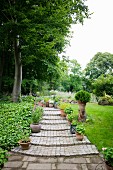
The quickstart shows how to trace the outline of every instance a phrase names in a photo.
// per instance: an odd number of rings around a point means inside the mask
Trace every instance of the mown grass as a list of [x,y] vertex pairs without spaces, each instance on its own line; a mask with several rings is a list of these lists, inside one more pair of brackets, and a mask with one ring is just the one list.
[[[88,122],[84,123],[86,130],[86,135],[91,142],[91,143],[96,145],[99,151],[101,151],[102,147],[113,147],[113,106],[102,106],[95,103],[87,103],[86,108],[87,117],[87,121]],[[73,105],[74,110],[75,114],[78,114],[78,105]]]

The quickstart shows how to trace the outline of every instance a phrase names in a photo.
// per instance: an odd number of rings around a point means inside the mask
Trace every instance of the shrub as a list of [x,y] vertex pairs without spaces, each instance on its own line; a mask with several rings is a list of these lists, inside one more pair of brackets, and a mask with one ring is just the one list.
[[7,150],[2,150],[4,149],[0,148],[0,169],[1,169],[4,163],[7,162],[9,154],[8,156],[8,154]]
[[78,92],[75,94],[75,98],[78,102],[79,101],[86,103],[89,102],[91,97],[89,92],[82,90]]
[[64,102],[60,102],[59,107],[61,110],[65,110],[65,108],[69,106],[69,104]]
[[66,107],[64,111],[66,114],[70,114],[74,112],[73,111],[72,107]]
[[113,105],[113,100],[111,96],[107,95],[102,97],[101,97],[98,102],[99,105]]
[[31,115],[33,104],[28,103],[24,102],[22,103],[5,103],[1,104],[0,121],[0,144],[2,149],[6,149],[9,150],[15,146],[18,145],[18,141],[21,137],[23,134],[23,130],[25,130],[30,134],[31,132],[30,127]]

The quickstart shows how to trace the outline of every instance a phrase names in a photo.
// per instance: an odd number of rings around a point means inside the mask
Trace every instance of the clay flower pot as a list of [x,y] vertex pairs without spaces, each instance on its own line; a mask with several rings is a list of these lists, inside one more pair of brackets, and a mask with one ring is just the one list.
[[21,147],[22,150],[28,150],[30,145],[30,138],[29,140],[25,142],[22,140],[21,140],[18,142]]
[[30,124],[31,131],[34,133],[36,133],[40,132],[41,128],[41,125],[39,124]]

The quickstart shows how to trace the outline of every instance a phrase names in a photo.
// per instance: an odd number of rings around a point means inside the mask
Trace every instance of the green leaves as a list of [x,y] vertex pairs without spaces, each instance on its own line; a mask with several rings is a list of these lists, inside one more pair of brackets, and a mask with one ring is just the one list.
[[22,104],[16,104],[18,105],[11,103],[7,103],[5,104],[1,104],[0,122],[0,143],[2,148],[5,149],[9,150],[13,147],[17,145],[18,140],[20,139],[22,135],[24,130],[26,130],[29,134],[30,132],[30,128],[29,128],[31,116],[31,110],[32,106],[33,105],[24,103]]

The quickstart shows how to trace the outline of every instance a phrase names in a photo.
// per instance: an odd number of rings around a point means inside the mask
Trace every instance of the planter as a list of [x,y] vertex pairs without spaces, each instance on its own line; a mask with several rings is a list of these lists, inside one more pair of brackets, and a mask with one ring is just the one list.
[[28,150],[30,145],[30,141],[29,141],[26,143],[25,143],[20,140],[19,142],[18,142],[21,147],[22,150]]
[[36,133],[40,132],[41,128],[41,125],[39,124],[30,124],[31,131],[34,133]]
[[110,166],[106,160],[105,165],[107,170],[113,170],[113,166]]
[[43,103],[42,102],[38,102],[38,106],[43,107]]
[[70,132],[71,134],[75,134],[76,130],[76,125],[70,125]]
[[46,102],[46,107],[49,107],[49,102]]
[[84,137],[85,136],[81,134],[76,132],[76,138],[78,141],[82,141]]
[[54,108],[58,108],[58,106],[57,102],[54,102]]
[[49,103],[49,107],[53,107],[55,105],[53,103]]
[[66,117],[66,115],[64,111],[65,110],[61,110],[61,117]]

